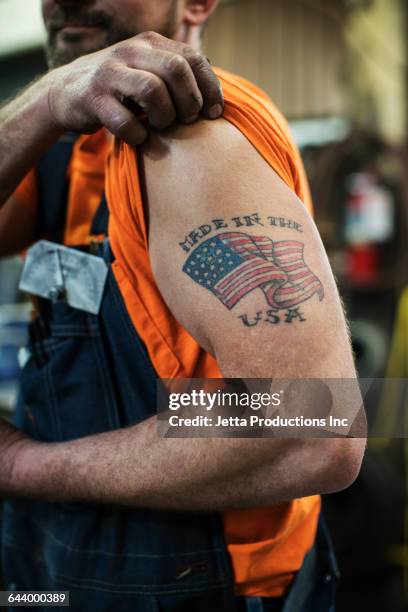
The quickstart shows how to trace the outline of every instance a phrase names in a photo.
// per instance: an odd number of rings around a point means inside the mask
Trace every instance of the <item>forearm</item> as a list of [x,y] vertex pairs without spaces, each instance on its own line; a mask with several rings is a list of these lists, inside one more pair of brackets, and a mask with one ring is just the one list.
[[[12,494],[52,501],[72,501],[110,503],[143,507],[193,511],[209,511],[265,505],[298,497],[343,488],[342,484],[330,480],[330,473],[335,460],[331,449],[339,440],[205,439],[165,439],[159,436],[156,419],[152,418],[136,426],[63,443],[29,445],[14,471]],[[343,444],[356,443],[345,439]]]
[[40,157],[58,137],[61,133],[52,118],[48,104],[48,85],[52,76],[48,74],[23,91],[18,97],[0,109],[0,206],[2,206],[13,192],[26,173],[32,168]]

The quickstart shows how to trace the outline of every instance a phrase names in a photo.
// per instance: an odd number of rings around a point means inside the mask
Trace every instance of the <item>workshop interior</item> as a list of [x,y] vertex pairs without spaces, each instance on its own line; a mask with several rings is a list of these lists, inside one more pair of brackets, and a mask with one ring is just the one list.
[[[328,255],[347,314],[358,373],[363,379],[407,378],[408,365],[408,3],[402,0],[225,0],[210,20],[204,32],[204,50],[212,64],[239,74],[264,89],[288,120],[304,162],[313,195],[315,220]],[[338,612],[402,612],[408,609],[408,441],[401,437],[370,439],[360,474],[350,489],[323,497],[323,510],[330,528],[340,570],[337,600]],[[0,0],[0,101],[4,103],[46,69],[43,51],[44,33],[37,0]],[[0,415],[11,419],[17,394],[22,348],[25,342],[31,305],[18,287],[24,255],[0,261]],[[376,413],[385,422],[393,417],[387,402],[387,385],[372,400]],[[405,397],[403,410],[408,412],[408,397]]]

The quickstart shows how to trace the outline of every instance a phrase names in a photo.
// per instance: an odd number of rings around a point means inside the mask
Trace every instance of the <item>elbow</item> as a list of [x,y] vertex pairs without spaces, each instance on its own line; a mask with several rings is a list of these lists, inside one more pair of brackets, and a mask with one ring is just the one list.
[[364,455],[366,444],[366,438],[333,439],[326,440],[326,451],[324,454],[325,460],[322,468],[322,472],[319,476],[321,493],[335,493],[343,490],[352,485],[359,475]]
[[365,413],[362,409],[356,417],[347,438],[329,438],[324,441],[324,451],[322,454],[324,461],[322,468],[321,480],[321,493],[327,494],[339,492],[351,486],[357,478],[360,472],[366,446],[367,438],[367,423]]

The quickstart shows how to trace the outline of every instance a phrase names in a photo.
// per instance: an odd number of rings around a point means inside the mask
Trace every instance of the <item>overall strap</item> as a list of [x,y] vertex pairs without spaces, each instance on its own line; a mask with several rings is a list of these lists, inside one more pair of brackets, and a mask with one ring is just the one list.
[[100,204],[94,216],[92,224],[90,233],[93,235],[97,235],[104,234],[106,237],[108,233],[109,211],[105,193],[103,193]]
[[[52,146],[41,159],[37,167],[37,173],[39,188],[39,234],[55,242],[61,243],[63,239],[67,209],[69,182],[67,175],[74,145],[79,135],[74,133],[67,133]],[[105,195],[104,193],[93,220],[90,234],[107,234],[109,214]]]
[[65,224],[68,191],[69,185],[67,174],[68,168],[72,154],[74,144],[78,136],[77,134],[69,133],[64,136],[55,143],[45,154],[41,159],[37,167],[37,173],[39,188],[39,230],[40,234],[56,242],[62,241]]

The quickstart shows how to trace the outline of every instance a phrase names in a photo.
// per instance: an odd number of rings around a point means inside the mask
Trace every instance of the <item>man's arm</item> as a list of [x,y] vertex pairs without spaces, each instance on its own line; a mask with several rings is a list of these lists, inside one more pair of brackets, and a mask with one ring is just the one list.
[[[150,252],[154,274],[164,298],[177,318],[203,346],[216,357],[224,375],[228,377],[305,378],[355,378],[355,372],[345,323],[335,283],[315,226],[299,201],[241,135],[228,123],[221,121],[212,124],[204,122],[188,128],[175,128],[165,136],[152,138],[146,149],[146,167],[150,222]],[[64,443],[48,444],[25,443],[13,460],[13,477],[4,487],[13,493],[34,496],[41,499],[93,501],[182,510],[209,510],[263,505],[318,493],[332,492],[348,486],[358,474],[365,445],[364,439],[162,439],[158,432],[156,417],[135,426]],[[302,244],[302,256],[311,275],[306,287],[310,297],[299,303],[303,295],[292,276],[293,288],[283,283],[299,253],[297,243]],[[233,268],[251,266],[251,252],[259,259],[248,284],[242,287],[242,277],[228,277],[223,269],[232,256]],[[215,275],[217,287],[206,288],[206,273]],[[261,288],[251,289],[258,274],[265,275]],[[285,226],[277,225],[267,217],[292,221]],[[228,240],[244,241],[230,249]],[[238,232],[250,237],[228,236],[224,234]],[[203,271],[196,275],[191,271],[196,265]],[[258,311],[262,318],[254,325]]]
[[11,196],[4,205],[0,209],[0,258],[18,254],[35,242],[38,238],[38,215],[35,206],[31,207],[23,206],[15,196]]
[[[205,58],[186,45],[163,37],[153,32],[147,32],[98,52],[84,56],[65,66],[53,70],[38,80],[0,110],[0,208],[9,198],[25,175],[64,131],[91,133],[104,126],[113,134],[135,146],[143,142],[147,135],[147,129],[129,108],[128,101],[135,103],[146,113],[150,126],[157,129],[166,128],[175,121],[190,123],[200,115],[214,119],[222,114],[223,99],[218,81]],[[7,231],[9,216],[2,212],[0,224],[1,255],[9,254],[13,244],[7,249],[5,245],[11,242]],[[31,238],[35,228],[25,228],[28,222],[25,218],[23,233]],[[23,246],[21,235],[16,241],[14,252]],[[9,206],[16,205],[11,199]]]

